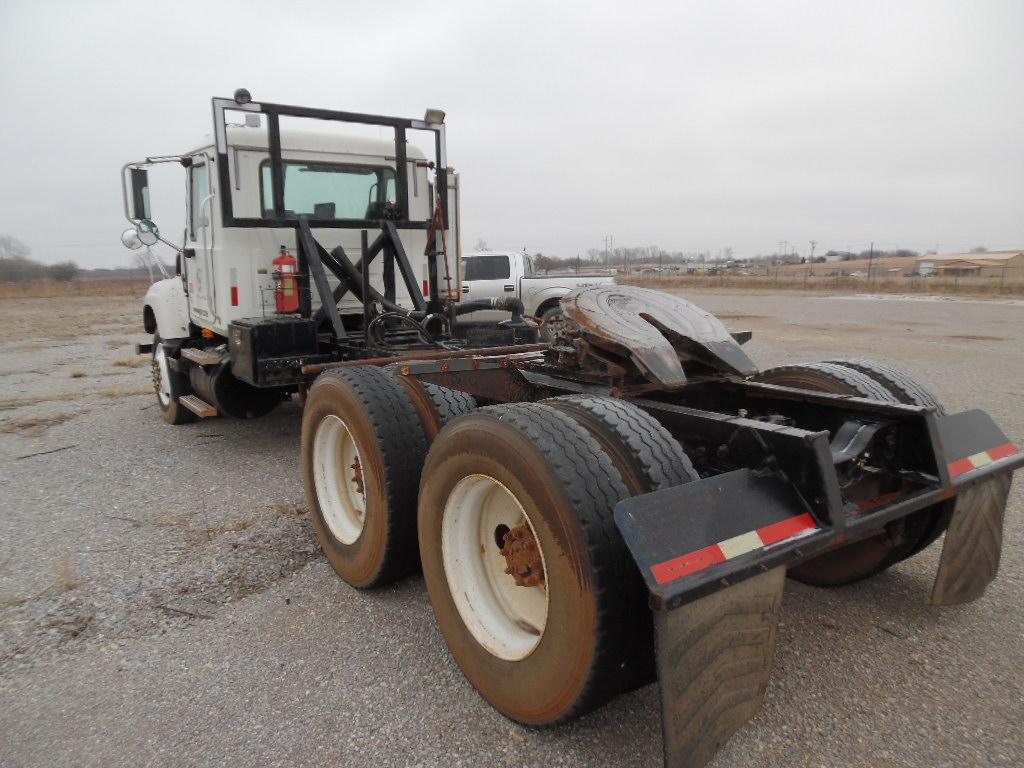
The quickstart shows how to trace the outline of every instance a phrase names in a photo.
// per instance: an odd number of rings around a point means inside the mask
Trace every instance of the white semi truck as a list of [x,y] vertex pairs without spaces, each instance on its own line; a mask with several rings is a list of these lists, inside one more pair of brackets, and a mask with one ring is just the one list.
[[[209,415],[258,416],[295,391],[303,405],[300,463],[314,529],[330,565],[348,584],[365,590],[422,570],[439,629],[466,677],[489,703],[515,721],[536,726],[562,723],[656,678],[660,686],[666,764],[699,767],[761,705],[768,680],[785,577],[826,588],[878,574],[946,536],[931,601],[938,606],[979,599],[996,574],[1011,473],[1024,463],[1024,455],[981,410],[947,414],[933,394],[898,369],[858,358],[759,369],[740,346],[750,334],[731,333],[713,316],[687,301],[654,291],[608,284],[578,285],[558,300],[562,318],[543,344],[516,288],[473,299],[460,293],[456,190],[445,157],[444,114],[434,109],[418,120],[256,102],[242,89],[231,99],[213,99],[214,138],[188,153],[130,163],[123,170],[128,245],[153,244],[161,237],[150,216],[147,169],[155,163],[178,162],[189,177],[188,225],[174,277],[153,285],[143,311],[156,393],[165,419],[175,424]],[[474,312],[502,311],[483,347],[469,347],[461,325]],[[332,131],[339,126],[369,127],[381,136],[350,140]],[[416,151],[413,136],[425,137],[430,153]],[[314,132],[295,130],[301,120],[318,126]]]

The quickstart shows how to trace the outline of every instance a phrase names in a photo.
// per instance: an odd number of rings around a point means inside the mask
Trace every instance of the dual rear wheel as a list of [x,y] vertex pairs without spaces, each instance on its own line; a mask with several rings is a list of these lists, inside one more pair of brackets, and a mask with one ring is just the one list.
[[[434,413],[414,387],[433,387],[376,369],[351,368],[322,375],[312,387],[303,422],[303,468],[316,530],[333,568],[349,583],[360,588],[383,584],[421,566],[439,626],[456,661],[483,697],[508,717],[530,725],[553,725],[598,706],[617,693],[653,678],[653,646],[642,581],[613,523],[612,508],[623,498],[697,478],[680,445],[651,416],[621,400],[580,396],[481,408],[448,389],[430,393]],[[442,422],[436,436],[428,436],[435,418]],[[356,483],[353,465],[360,467],[361,484]]]

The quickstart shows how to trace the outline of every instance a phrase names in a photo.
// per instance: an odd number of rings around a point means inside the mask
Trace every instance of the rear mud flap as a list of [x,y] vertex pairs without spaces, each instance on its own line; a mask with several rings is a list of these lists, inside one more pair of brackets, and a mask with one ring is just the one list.
[[671,768],[698,768],[708,763],[725,741],[760,709],[770,675],[778,616],[785,580],[785,567],[778,567],[730,587],[675,609],[655,611],[657,666],[661,697],[665,765]]
[[1024,453],[1006,437],[989,415],[978,409],[936,419],[936,427],[949,478],[957,491],[954,509],[945,537],[940,563],[931,597],[932,605],[949,605],[970,602],[982,596],[987,586],[996,577],[1000,559],[1004,515],[1013,471],[1024,464]]
[[1012,477],[1009,472],[999,472],[960,490],[945,538],[939,568],[934,584],[931,599],[932,605],[949,605],[969,602],[981,597],[987,586],[996,577],[1000,559],[1004,514]]

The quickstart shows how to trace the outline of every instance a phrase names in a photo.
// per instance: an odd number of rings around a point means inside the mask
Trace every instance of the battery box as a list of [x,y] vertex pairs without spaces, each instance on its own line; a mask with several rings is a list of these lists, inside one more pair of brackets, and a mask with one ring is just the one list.
[[299,317],[277,316],[273,317],[243,319],[232,322],[229,327],[229,339],[232,373],[238,379],[259,387],[284,386],[304,381],[301,366],[317,353],[317,338],[313,320]]

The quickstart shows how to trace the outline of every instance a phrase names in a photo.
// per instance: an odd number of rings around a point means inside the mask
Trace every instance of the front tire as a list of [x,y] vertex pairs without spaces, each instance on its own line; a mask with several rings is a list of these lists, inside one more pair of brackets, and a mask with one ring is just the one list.
[[154,334],[152,349],[151,372],[153,384],[162,417],[165,422],[172,425],[180,425],[193,422],[198,418],[178,401],[180,397],[191,393],[187,377],[177,371],[172,370],[166,348],[158,334]]
[[301,444],[301,467],[315,531],[331,566],[347,583],[360,589],[386,584],[415,571],[418,564],[416,538],[416,497],[426,446],[419,418],[408,396],[394,376],[375,368],[362,367],[329,371],[318,377],[310,389],[303,416]]
[[[453,421],[437,437],[425,463],[419,501],[420,554],[427,587],[440,629],[455,660],[480,694],[505,716],[527,725],[546,726],[562,722],[603,704],[627,685],[626,644],[628,635],[627,586],[634,567],[613,521],[612,508],[629,493],[612,461],[588,432],[567,415],[544,404],[520,403],[481,409]],[[517,589],[537,593],[517,595]]]

